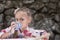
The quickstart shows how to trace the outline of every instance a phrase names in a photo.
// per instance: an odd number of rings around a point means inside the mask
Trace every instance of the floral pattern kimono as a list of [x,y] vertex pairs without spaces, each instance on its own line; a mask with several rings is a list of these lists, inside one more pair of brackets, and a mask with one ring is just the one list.
[[[48,33],[44,30],[36,30],[32,28],[26,27],[28,28],[21,33],[19,33],[19,30],[18,32],[19,34],[17,35],[21,35],[19,36],[16,38],[20,38],[20,36],[23,35],[23,36],[27,36],[31,37],[33,35],[37,37],[41,37],[39,36],[44,35]],[[9,33],[11,34],[10,35],[10,36],[6,38],[13,38],[14,30],[15,32],[14,27],[12,30],[11,29],[10,27],[8,28],[1,30],[0,34],[0,38],[4,33],[8,32],[11,32]],[[44,38],[44,40],[47,40],[47,38]],[[11,30],[12,31],[12,32],[9,31]]]

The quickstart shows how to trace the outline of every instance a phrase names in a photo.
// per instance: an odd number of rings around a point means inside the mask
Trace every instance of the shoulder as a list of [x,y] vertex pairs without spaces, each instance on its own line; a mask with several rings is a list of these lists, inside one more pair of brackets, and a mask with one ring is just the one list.
[[2,29],[1,32],[5,32],[3,33],[8,32],[9,32],[11,28],[12,27],[7,27],[9,28]]

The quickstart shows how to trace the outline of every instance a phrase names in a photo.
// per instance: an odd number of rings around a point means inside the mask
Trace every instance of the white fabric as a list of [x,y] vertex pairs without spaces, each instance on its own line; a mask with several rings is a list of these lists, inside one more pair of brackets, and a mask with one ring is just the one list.
[[[36,37],[40,37],[40,32],[44,32],[45,30],[37,30],[33,28],[29,28],[29,27],[27,27],[27,30],[32,33],[32,35],[36,36]],[[11,29],[10,27],[5,29],[6,30],[6,32],[10,32],[10,35],[12,35],[13,36],[14,32],[15,31],[14,28]],[[4,34],[4,32],[0,32],[0,37],[1,37],[1,35],[3,35]],[[12,30],[10,31],[10,30]],[[36,32],[38,32],[36,33]],[[20,33],[18,35],[19,35]],[[48,35],[48,34],[47,34]],[[49,37],[49,36],[48,36]]]
[[0,32],[0,38],[4,33],[5,32]]
[[6,27],[5,31],[8,32],[11,30],[11,27],[7,28]]

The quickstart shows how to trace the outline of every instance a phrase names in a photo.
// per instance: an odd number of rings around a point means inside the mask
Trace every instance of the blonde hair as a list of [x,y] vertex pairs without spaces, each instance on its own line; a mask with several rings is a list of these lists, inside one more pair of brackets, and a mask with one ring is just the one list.
[[14,11],[14,15],[15,14],[20,11],[27,12],[27,15],[30,16],[31,16],[32,12],[29,8],[23,7],[22,8],[18,8]]

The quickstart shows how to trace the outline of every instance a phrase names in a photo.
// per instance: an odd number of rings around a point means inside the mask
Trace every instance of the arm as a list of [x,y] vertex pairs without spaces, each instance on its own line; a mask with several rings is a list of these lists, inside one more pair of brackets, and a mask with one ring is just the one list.
[[4,32],[0,37],[1,38],[6,38],[13,34],[14,32],[15,25],[11,25],[10,27],[3,30],[0,32]]
[[6,38],[4,37],[8,36],[9,33],[8,33],[10,30],[10,26],[9,28],[3,29],[1,32],[0,38]]
[[10,35],[8,31],[7,33],[5,33],[0,37],[1,39],[6,38]]

